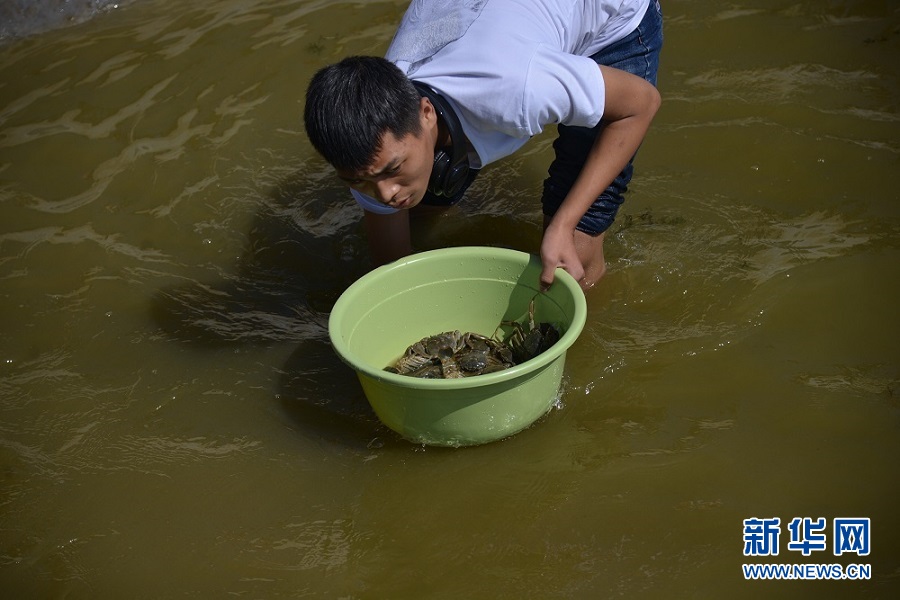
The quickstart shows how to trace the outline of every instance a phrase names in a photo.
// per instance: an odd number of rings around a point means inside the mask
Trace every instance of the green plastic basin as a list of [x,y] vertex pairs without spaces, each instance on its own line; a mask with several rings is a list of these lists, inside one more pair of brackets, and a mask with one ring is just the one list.
[[[367,399],[382,423],[412,442],[440,446],[462,446],[486,443],[514,435],[547,413],[559,397],[566,352],[581,332],[586,318],[586,300],[578,284],[567,272],[557,268],[555,281],[548,292],[539,294],[540,258],[514,250],[489,247],[457,247],[423,252],[373,270],[351,285],[336,302],[329,318],[329,335],[336,353],[356,372]],[[551,321],[561,329],[561,339],[548,350],[526,362],[496,373],[453,379],[422,379],[387,372],[383,368],[394,363],[409,345],[427,336],[455,329],[491,335],[502,319],[523,321],[534,298],[536,321]]]

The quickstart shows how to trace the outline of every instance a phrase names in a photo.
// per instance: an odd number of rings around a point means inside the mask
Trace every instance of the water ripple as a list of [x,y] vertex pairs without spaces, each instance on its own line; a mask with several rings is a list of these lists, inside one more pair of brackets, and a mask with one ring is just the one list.
[[846,71],[819,64],[795,64],[780,68],[765,68],[740,70],[726,69],[715,69],[687,78],[686,84],[702,90],[708,90],[710,95],[700,98],[704,100],[731,98],[752,104],[795,101],[800,94],[811,94],[823,88],[837,90],[860,89],[880,80],[879,74],[864,70]]
[[203,436],[187,438],[155,436],[146,436],[126,435],[108,443],[107,448],[120,454],[117,462],[138,467],[157,466],[161,464],[183,464],[231,458],[237,454],[244,454],[258,450],[262,445],[260,441],[243,438],[235,438],[228,441],[207,438]]
[[[793,217],[776,216],[761,208],[735,204],[726,200],[693,198],[688,201],[696,213],[690,220],[661,216],[648,212],[623,219],[610,243],[622,245],[621,257],[612,263],[611,286],[598,292],[608,297],[602,321],[583,335],[606,352],[609,371],[618,370],[625,364],[646,360],[647,355],[677,349],[685,356],[724,350],[749,333],[759,322],[767,304],[749,300],[756,291],[778,282],[798,267],[854,254],[893,234],[891,229],[859,231],[860,224],[837,213],[818,211]],[[689,264],[703,264],[703,270],[690,269]]]
[[[152,86],[137,100],[126,105],[109,117],[95,124],[75,120],[82,112],[78,109],[69,110],[55,120],[10,127],[0,132],[0,147],[13,147],[45,137],[63,134],[79,135],[89,139],[103,139],[113,134],[123,121],[142,113],[157,103],[156,98],[178,75],[171,75]],[[54,85],[44,89],[37,97],[33,92],[16,102],[3,112],[3,116],[10,115],[31,103],[35,99],[47,95],[58,86]],[[61,83],[67,83],[66,79]]]
[[38,211],[50,213],[67,213],[89,205],[100,197],[112,183],[115,177],[123,173],[140,158],[147,155],[155,155],[158,162],[163,162],[175,160],[184,154],[186,145],[190,140],[208,135],[213,128],[213,124],[190,125],[198,113],[197,109],[191,109],[185,114],[179,117],[175,129],[164,137],[138,139],[131,142],[116,156],[101,163],[94,171],[92,176],[94,183],[88,190],[63,200],[51,200],[37,199],[30,206]]
[[77,227],[66,229],[59,227],[48,227],[32,230],[0,234],[0,244],[11,242],[25,244],[25,248],[15,256],[8,254],[0,260],[0,265],[8,260],[25,258],[34,248],[43,244],[57,245],[62,244],[70,244],[74,245],[86,242],[92,242],[109,252],[120,254],[144,262],[155,262],[166,261],[169,257],[159,251],[151,249],[142,249],[128,243],[120,241],[122,234],[112,234],[104,235],[96,232],[90,224],[86,224]]
[[[127,51],[110,58],[104,61],[91,73],[77,84],[82,85],[96,83],[101,87],[119,80],[127,76],[140,66],[141,62],[145,57],[143,54],[135,51]],[[107,79],[103,82],[97,81],[104,77]]]
[[360,537],[353,532],[353,522],[348,520],[339,519],[331,522],[321,520],[286,524],[284,531],[289,536],[271,541],[272,550],[289,552],[296,559],[282,558],[277,568],[284,570],[303,570],[319,568],[326,569],[340,566],[347,562],[354,538]]

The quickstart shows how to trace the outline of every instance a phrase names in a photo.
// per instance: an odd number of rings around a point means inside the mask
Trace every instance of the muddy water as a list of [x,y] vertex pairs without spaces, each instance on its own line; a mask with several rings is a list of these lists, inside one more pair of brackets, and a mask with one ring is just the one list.
[[[588,325],[569,355],[561,405],[531,429],[498,444],[458,450],[417,447],[397,438],[373,418],[352,374],[335,359],[326,339],[327,314],[340,292],[367,269],[358,211],[306,142],[299,119],[306,82],[315,69],[351,53],[383,53],[406,2],[218,0],[203,3],[145,0],[129,3],[84,22],[4,43],[0,51],[0,590],[9,598],[317,597],[322,598],[895,597],[900,583],[900,518],[896,513],[900,416],[898,140],[898,14],[894,3],[879,1],[664,2],[667,41],[659,80],[665,103],[640,154],[630,199],[608,238],[609,275],[589,295]],[[487,243],[534,251],[540,237],[538,196],[553,137],[534,138],[522,153],[485,170],[465,204],[418,224],[418,247]],[[831,546],[808,557],[786,548],[792,518],[871,518],[871,555],[834,557]],[[743,562],[872,564],[871,581],[744,582]],[[776,557],[743,557],[743,519],[781,518],[781,553]]]

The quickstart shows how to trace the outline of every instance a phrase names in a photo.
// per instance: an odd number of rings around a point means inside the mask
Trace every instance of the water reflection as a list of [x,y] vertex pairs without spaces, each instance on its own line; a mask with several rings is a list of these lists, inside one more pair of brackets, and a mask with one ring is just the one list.
[[329,183],[298,172],[279,184],[268,197],[258,202],[259,209],[249,227],[246,243],[232,269],[218,281],[190,282],[161,289],[155,296],[151,310],[155,318],[169,333],[186,341],[215,342],[253,341],[258,342],[293,341],[327,338],[327,316],[339,293],[368,269],[359,215],[348,205],[342,192]]
[[296,426],[302,428],[307,436],[338,440],[359,448],[383,430],[360,389],[354,372],[337,357],[328,340],[328,315],[339,294],[370,267],[357,211],[348,209],[344,190],[337,189],[327,177],[310,176],[310,170],[300,170],[280,182],[262,202],[248,232],[246,246],[233,270],[219,281],[182,283],[157,290],[151,301],[151,315],[169,336],[185,343],[216,344],[257,344],[292,343],[296,348],[280,370],[277,397]]

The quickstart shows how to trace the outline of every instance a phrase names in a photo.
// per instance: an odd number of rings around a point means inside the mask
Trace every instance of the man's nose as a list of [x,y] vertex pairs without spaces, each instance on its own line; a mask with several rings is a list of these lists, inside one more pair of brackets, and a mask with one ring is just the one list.
[[375,183],[379,199],[386,204],[392,200],[399,190],[399,186],[391,179],[382,179]]

